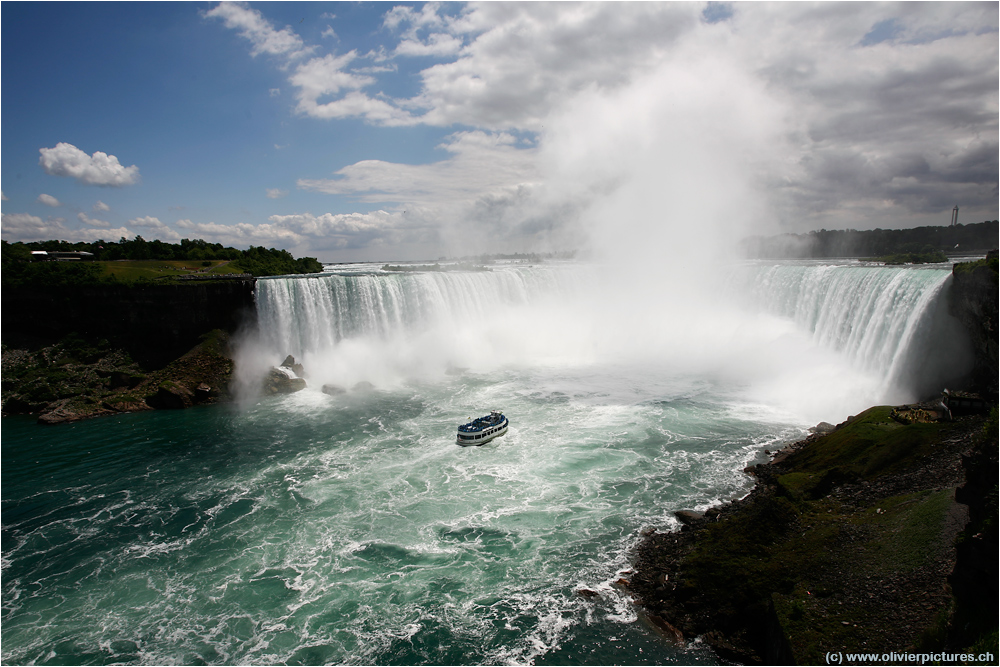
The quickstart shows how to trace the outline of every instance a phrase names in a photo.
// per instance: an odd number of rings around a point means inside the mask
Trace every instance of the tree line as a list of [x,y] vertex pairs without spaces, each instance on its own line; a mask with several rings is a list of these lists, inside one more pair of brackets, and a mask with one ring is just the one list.
[[[56,240],[10,243],[2,240],[2,278],[4,286],[27,285],[59,285],[106,282],[115,280],[105,274],[103,266],[95,262],[123,260],[174,260],[207,262],[220,260],[229,262],[232,267],[255,276],[313,273],[322,271],[322,265],[315,257],[296,258],[286,250],[253,246],[242,250],[198,239],[184,239],[175,244],[156,240],[148,241],[138,236],[131,240],[121,238],[118,242],[99,240],[91,243]],[[33,261],[32,251],[63,252],[87,252],[92,254],[94,262],[44,262]]]
[[875,257],[913,253],[923,254],[937,252],[956,254],[967,252],[984,252],[998,247],[998,220],[970,224],[950,226],[932,226],[895,230],[876,229],[872,230],[829,230],[823,229],[802,234],[784,234],[770,237],[756,236],[745,239],[741,242],[745,256],[752,258],[825,258],[848,257]]

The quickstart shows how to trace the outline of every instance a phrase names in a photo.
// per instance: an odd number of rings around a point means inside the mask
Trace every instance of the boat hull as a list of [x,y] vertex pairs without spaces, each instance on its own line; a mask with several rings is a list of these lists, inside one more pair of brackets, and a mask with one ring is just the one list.
[[505,419],[502,423],[494,428],[493,432],[475,433],[458,433],[456,440],[456,444],[463,446],[480,446],[490,441],[507,433],[509,426],[509,421]]

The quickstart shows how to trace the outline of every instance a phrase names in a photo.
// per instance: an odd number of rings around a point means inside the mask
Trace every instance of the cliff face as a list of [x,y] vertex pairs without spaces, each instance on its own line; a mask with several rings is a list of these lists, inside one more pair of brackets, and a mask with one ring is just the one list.
[[3,341],[7,346],[23,344],[35,345],[51,343],[71,333],[77,333],[91,339],[107,338],[112,344],[128,351],[131,356],[145,366],[160,367],[191,349],[206,332],[216,329],[232,332],[255,321],[254,279],[178,285],[124,286],[111,285],[71,287],[62,289],[8,288],[3,290]]
[[949,311],[964,325],[969,334],[975,354],[975,366],[972,379],[973,389],[982,393],[991,401],[996,402],[998,387],[998,270],[997,251],[991,251],[985,260],[979,262],[954,265]]

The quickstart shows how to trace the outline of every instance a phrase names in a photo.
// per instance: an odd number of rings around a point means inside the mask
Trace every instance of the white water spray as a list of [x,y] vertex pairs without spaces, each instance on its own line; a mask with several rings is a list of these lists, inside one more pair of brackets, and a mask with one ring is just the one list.
[[661,367],[670,375],[706,378],[803,420],[838,419],[874,403],[912,401],[966,372],[969,359],[956,324],[944,311],[948,273],[942,270],[809,264],[741,265],[720,276],[719,296],[710,303],[695,303],[702,291],[662,301],[646,298],[650,285],[638,285],[634,293],[620,292],[620,282],[604,280],[606,267],[566,263],[536,266],[497,266],[491,271],[387,273],[374,269],[309,278],[279,278],[258,281],[259,339],[243,348],[240,366],[245,377],[292,354],[306,366],[313,389],[330,382],[348,388],[361,381],[388,388],[409,381],[431,381],[453,372],[493,373],[506,368],[587,367]]

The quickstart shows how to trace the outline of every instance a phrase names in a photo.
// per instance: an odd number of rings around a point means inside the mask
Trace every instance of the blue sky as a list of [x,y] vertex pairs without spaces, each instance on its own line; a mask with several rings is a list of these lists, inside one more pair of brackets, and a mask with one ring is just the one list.
[[693,247],[753,233],[947,224],[956,203],[965,223],[997,218],[998,7],[996,3],[813,4],[569,3],[62,3],[2,3],[2,239],[189,238],[241,246],[279,246],[325,260],[414,259],[495,251],[514,252],[643,245],[652,240]]

